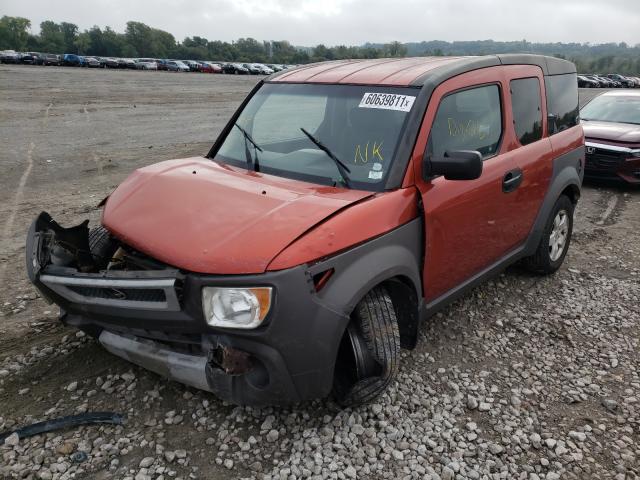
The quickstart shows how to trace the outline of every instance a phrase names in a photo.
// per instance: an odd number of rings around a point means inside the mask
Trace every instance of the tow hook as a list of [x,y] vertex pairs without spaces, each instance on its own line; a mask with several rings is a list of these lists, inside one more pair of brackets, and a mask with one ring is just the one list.
[[226,373],[230,375],[241,375],[250,372],[253,368],[252,358],[250,354],[224,345],[219,345],[210,351],[209,358],[209,363],[216,367],[221,369]]

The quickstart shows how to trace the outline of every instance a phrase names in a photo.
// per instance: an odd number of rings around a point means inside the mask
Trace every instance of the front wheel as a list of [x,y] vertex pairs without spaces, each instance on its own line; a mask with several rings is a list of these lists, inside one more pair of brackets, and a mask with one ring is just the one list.
[[544,275],[554,273],[562,264],[568,250],[572,234],[574,210],[574,204],[567,196],[563,195],[559,197],[554,206],[547,221],[542,237],[535,253],[531,256],[524,259],[523,264],[527,269],[535,273]]
[[335,368],[333,393],[338,403],[344,407],[352,407],[371,401],[386,389],[397,373],[400,353],[400,338],[396,313],[390,295],[383,286],[378,286],[370,291],[357,305],[341,341]]

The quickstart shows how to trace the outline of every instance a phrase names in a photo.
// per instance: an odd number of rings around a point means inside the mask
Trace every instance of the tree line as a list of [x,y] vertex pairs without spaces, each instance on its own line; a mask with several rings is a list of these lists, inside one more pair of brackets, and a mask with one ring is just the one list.
[[81,31],[74,23],[46,21],[40,22],[40,34],[31,34],[31,20],[21,17],[3,16],[0,20],[0,50],[7,49],[53,53],[73,53],[83,55],[136,58],[142,57],[295,64],[338,59],[419,56],[474,55],[505,53],[537,53],[565,58],[576,63],[579,73],[605,73],[614,72],[630,75],[640,75],[640,45],[630,46],[624,43],[611,43],[596,45],[577,43],[533,43],[525,41],[497,42],[492,40],[451,42],[439,41],[401,43],[396,41],[384,44],[369,43],[359,46],[327,46],[323,44],[312,47],[293,46],[287,40],[271,41],[261,41],[251,38],[241,38],[232,42],[208,39],[198,36],[188,37],[178,42],[171,33],[134,21],[127,22],[124,33],[117,32],[109,27],[101,28],[97,26]]

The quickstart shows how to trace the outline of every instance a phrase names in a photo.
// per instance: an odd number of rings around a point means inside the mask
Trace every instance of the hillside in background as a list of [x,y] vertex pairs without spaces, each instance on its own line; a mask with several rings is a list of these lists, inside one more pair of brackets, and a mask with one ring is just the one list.
[[34,51],[50,53],[71,53],[94,56],[170,58],[204,60],[297,64],[337,59],[445,55],[481,55],[501,53],[534,53],[555,56],[573,61],[580,73],[607,73],[614,72],[629,75],[640,75],[640,45],[630,46],[624,43],[610,43],[597,45],[574,43],[532,43],[525,40],[508,42],[488,40],[447,42],[437,40],[405,43],[395,42],[385,43],[369,43],[359,46],[338,45],[329,47],[323,44],[311,47],[293,46],[286,40],[272,41],[261,41],[251,38],[241,38],[232,42],[213,40],[198,36],[188,37],[178,42],[171,33],[151,27],[141,22],[129,21],[123,34],[108,27],[102,28],[95,26],[81,32],[75,23],[46,21],[40,23],[40,34],[31,34],[31,21],[27,18],[3,16],[0,20],[0,49],[12,49],[18,51]]

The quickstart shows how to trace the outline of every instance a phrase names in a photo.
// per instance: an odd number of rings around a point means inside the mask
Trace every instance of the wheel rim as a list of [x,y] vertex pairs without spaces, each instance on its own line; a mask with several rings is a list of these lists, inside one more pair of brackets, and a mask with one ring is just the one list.
[[566,247],[569,229],[569,220],[567,210],[560,210],[554,219],[553,226],[549,239],[549,254],[551,261],[555,262],[561,257]]

